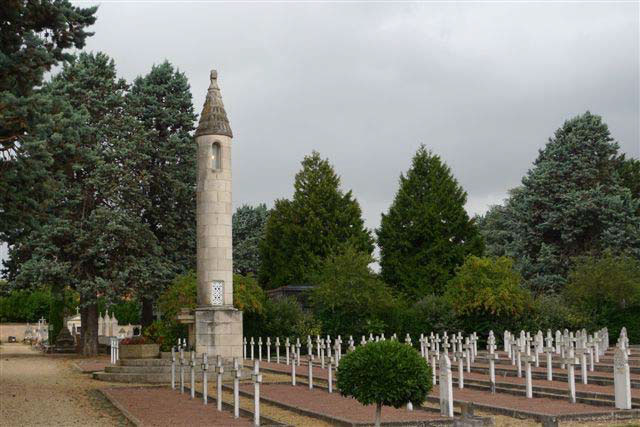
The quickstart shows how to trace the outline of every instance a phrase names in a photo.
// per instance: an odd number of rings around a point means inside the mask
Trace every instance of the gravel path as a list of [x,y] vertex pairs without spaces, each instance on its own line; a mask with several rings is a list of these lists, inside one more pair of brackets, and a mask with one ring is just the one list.
[[52,355],[45,355],[21,344],[1,344],[0,349],[0,425],[5,426],[129,426],[128,422],[96,389],[107,384],[95,381],[73,369],[74,356]]

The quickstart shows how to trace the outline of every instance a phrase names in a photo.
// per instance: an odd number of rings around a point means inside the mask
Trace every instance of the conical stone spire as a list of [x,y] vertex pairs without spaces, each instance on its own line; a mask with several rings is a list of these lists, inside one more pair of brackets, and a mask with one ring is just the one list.
[[233,136],[222,100],[220,89],[217,83],[217,70],[212,70],[210,76],[211,81],[200,118],[199,124],[194,136],[207,135],[225,135],[231,137]]

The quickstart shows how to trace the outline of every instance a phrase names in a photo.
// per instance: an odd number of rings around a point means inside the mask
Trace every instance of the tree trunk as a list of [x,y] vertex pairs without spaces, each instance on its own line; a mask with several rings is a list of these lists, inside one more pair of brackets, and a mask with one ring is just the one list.
[[380,427],[381,423],[381,413],[382,405],[381,403],[377,403],[376,410],[375,427]]
[[88,305],[81,297],[81,303],[84,303],[81,310],[81,353],[86,356],[92,356],[97,355],[98,351],[98,309],[97,302],[94,297]]
[[52,345],[56,343],[56,340],[63,326],[64,320],[64,289],[60,286],[53,285],[51,291],[52,298],[50,302],[49,321],[52,327],[49,337],[49,344]]
[[141,298],[142,305],[141,324],[144,329],[149,326],[154,322],[153,315],[153,300],[145,298]]

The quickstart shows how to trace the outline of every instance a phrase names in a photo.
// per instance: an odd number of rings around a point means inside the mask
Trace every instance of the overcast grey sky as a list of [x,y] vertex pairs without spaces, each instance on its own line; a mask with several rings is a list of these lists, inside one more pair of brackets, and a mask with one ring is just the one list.
[[639,55],[640,11],[638,2],[616,3],[317,3],[107,2],[82,2],[100,5],[94,36],[88,40],[87,49],[105,52],[115,59],[120,75],[130,81],[166,58],[189,77],[197,113],[201,110],[211,68],[218,69],[221,89],[234,134],[233,161],[235,206],[264,202],[271,206],[276,198],[291,197],[293,179],[303,157],[314,149],[330,159],[342,179],[343,188],[353,190],[362,207],[367,226],[375,228],[396,193],[399,174],[409,167],[412,155],[421,142],[443,157],[469,195],[468,213],[483,213],[490,204],[499,203],[506,195],[507,190],[517,185],[547,140],[563,121],[587,110],[602,115],[625,153],[640,157]]

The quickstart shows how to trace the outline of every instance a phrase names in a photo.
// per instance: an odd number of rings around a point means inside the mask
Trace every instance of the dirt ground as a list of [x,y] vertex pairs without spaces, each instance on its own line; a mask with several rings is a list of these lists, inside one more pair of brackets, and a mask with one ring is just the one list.
[[[78,371],[77,366],[98,361],[78,358],[74,356],[46,355],[33,350],[28,346],[20,344],[2,344],[0,348],[0,423],[2,427],[21,426],[131,426],[127,419],[97,390],[111,386],[134,386],[130,384],[113,384],[94,380],[88,375]],[[328,424],[269,405],[262,405],[262,414],[295,426],[319,426]],[[530,420],[520,420],[503,416],[494,416],[497,427],[526,427],[540,425]],[[561,423],[562,427],[593,426],[640,426],[640,420],[625,422],[579,423]],[[264,381],[287,381],[290,376],[275,374],[265,374]],[[242,398],[242,406],[251,409],[252,399]],[[225,392],[225,401],[231,401],[230,393]],[[210,385],[210,395],[215,396],[215,390]],[[481,413],[490,416],[494,415]]]
[[87,375],[77,372],[72,365],[74,356],[48,356],[33,350],[29,346],[20,344],[1,344],[0,349],[0,426],[127,426],[132,425],[96,390],[106,385],[92,379]]

